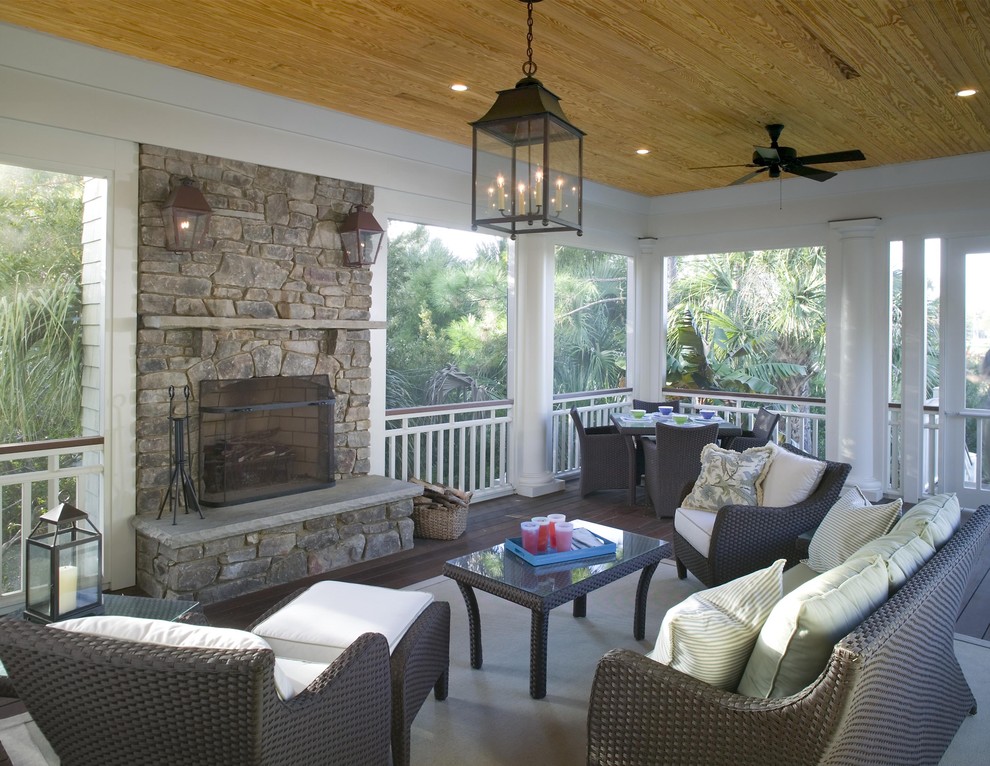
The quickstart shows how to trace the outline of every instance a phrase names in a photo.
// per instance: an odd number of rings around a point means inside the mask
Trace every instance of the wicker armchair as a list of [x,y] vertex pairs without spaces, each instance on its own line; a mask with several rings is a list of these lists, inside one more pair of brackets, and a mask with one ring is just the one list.
[[302,693],[285,702],[278,696],[273,679],[274,655],[271,650],[178,648],[62,631],[16,618],[0,619],[0,656],[27,708],[65,766],[170,766],[195,763],[200,766],[331,764],[338,766],[390,764],[390,728],[391,701],[388,644],[381,634],[363,634]]
[[780,413],[768,410],[761,406],[754,418],[753,430],[744,430],[740,436],[727,437],[721,446],[740,452],[752,447],[758,447],[763,446],[769,442],[779,421]]
[[[583,497],[594,491],[605,489],[629,489],[630,475],[630,452],[626,442],[629,437],[619,434],[615,426],[608,426],[585,428],[576,407],[571,407],[570,414],[578,438],[581,455],[580,494]],[[637,476],[643,473],[637,465]]]
[[[802,502],[787,507],[770,507],[731,505],[722,507],[716,515],[707,558],[677,532],[676,518],[673,542],[678,575],[683,580],[689,571],[709,588],[770,565],[777,559],[786,558],[790,567],[798,561],[796,541],[799,535],[818,526],[837,499],[851,468],[850,464],[827,461],[825,470],[817,488]],[[811,456],[785,444],[783,448],[800,455]]]
[[705,445],[716,442],[719,428],[717,423],[687,428],[657,422],[655,427],[656,441],[644,438],[641,444],[645,460],[644,475],[647,492],[657,517],[673,517],[675,511],[686,494],[685,489],[698,478],[701,468],[701,452]]
[[967,714],[976,713],[974,699],[953,650],[953,630],[974,564],[990,537],[990,506],[982,506],[931,559],[874,613],[836,643],[821,675],[802,691],[786,698],[760,699],[721,690],[630,650],[611,650],[598,665],[590,697],[587,766],[706,766],[713,764],[796,766],[862,764],[901,766],[937,763]]

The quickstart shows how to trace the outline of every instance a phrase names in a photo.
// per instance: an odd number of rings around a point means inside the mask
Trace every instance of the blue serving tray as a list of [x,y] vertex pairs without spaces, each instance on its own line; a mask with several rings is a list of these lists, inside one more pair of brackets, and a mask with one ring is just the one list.
[[531,565],[538,566],[587,558],[594,558],[615,555],[617,547],[616,543],[608,540],[592,532],[595,536],[602,541],[602,545],[591,548],[580,548],[559,552],[551,548],[550,552],[539,554],[531,554],[522,547],[521,537],[509,538],[505,539],[505,549],[510,551]]

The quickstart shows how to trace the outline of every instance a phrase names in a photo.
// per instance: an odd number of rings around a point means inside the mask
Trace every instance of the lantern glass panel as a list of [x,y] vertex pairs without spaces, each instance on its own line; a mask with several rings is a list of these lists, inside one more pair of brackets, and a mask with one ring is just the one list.
[[96,530],[77,526],[50,527],[45,531],[40,524],[28,539],[25,609],[30,616],[47,621],[53,621],[87,613],[102,604],[101,579],[102,568],[100,535]]
[[340,234],[345,253],[346,262],[351,265],[371,265],[375,263],[380,244],[385,232],[359,229],[355,231],[342,231]]
[[53,550],[51,546],[55,536],[50,534],[37,537],[33,536],[28,540],[26,570],[26,587],[25,606],[27,611],[45,619],[52,619],[51,588],[52,582],[51,575]]
[[536,225],[540,231],[581,228],[581,134],[548,114],[533,117],[494,121],[475,125],[475,150],[474,223],[508,233],[521,233]]

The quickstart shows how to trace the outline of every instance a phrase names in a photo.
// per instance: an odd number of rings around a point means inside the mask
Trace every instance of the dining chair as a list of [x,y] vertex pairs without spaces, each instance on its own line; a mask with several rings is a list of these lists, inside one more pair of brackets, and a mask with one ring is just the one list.
[[721,445],[725,448],[740,452],[752,447],[763,446],[769,442],[779,421],[780,413],[760,407],[754,418],[753,430],[743,430],[741,436],[727,437]]
[[625,441],[630,437],[622,436],[613,425],[585,428],[576,407],[571,407],[570,414],[578,438],[580,453],[580,496],[584,497],[591,492],[603,489],[628,489],[630,478],[630,455]]
[[685,427],[657,422],[655,429],[655,440],[643,438],[642,445],[645,460],[644,473],[647,493],[657,517],[672,517],[686,494],[685,490],[698,478],[701,470],[701,452],[705,445],[717,441],[719,427],[717,423]]

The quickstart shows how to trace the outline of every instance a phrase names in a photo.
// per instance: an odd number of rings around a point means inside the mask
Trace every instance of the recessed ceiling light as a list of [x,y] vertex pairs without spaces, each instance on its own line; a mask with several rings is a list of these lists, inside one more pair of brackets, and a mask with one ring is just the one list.
[[977,92],[977,90],[973,88],[966,88],[958,91],[954,94],[959,97],[969,97],[975,95]]
[[451,90],[459,92],[467,91],[469,86],[460,83],[456,83],[450,86]]
[[636,153],[640,155],[646,155],[650,153],[650,150],[645,148],[641,148],[636,150]]

